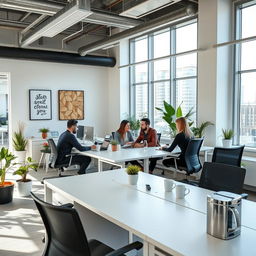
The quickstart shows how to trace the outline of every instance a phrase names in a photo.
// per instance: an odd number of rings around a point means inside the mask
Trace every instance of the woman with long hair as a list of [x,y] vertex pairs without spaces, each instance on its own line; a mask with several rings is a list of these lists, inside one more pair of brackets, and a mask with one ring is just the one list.
[[122,120],[122,121],[119,128],[115,133],[115,140],[122,146],[132,144],[134,141],[133,137],[130,131],[130,125],[128,120]]
[[[188,144],[190,140],[193,136],[193,134],[190,129],[187,121],[186,118],[182,117],[176,119],[176,123],[177,133],[175,137],[173,142],[170,147],[166,148],[162,148],[162,150],[170,152],[172,152],[175,148],[177,146],[180,148],[181,152],[177,160],[177,165],[180,166],[186,166],[185,159],[184,161],[185,152],[187,148]],[[163,164],[168,167],[175,167],[175,163],[173,158],[171,158],[163,160]]]

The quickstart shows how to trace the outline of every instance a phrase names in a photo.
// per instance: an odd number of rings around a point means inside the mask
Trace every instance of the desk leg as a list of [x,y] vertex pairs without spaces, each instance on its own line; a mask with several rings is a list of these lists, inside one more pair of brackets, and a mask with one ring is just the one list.
[[46,168],[45,167],[46,173],[48,173],[49,163],[50,154],[47,153],[45,156],[45,160]]
[[98,160],[98,172],[102,172],[103,170],[103,163],[99,158]]
[[144,159],[143,163],[144,161],[144,165],[143,168],[144,166],[144,171],[145,173],[149,173],[149,158],[145,159]]
[[207,162],[208,154],[207,153],[209,152],[205,151],[204,154],[204,161]]
[[121,162],[123,163],[120,163],[121,168],[125,168],[125,162]]
[[44,201],[48,203],[52,203],[52,190],[48,187],[47,186],[45,183],[44,188],[45,192],[44,197]]
[[148,242],[144,240],[143,243],[143,256],[149,256],[149,243]]

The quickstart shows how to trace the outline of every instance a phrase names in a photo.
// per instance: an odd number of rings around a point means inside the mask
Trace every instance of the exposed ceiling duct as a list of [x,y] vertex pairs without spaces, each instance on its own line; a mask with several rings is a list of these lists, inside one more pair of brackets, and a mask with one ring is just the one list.
[[[0,8],[6,9],[17,10],[21,11],[34,13],[51,16],[55,15],[58,11],[59,12],[65,5],[55,4],[43,1],[23,0],[0,0]],[[92,14],[88,17],[82,20],[84,22],[98,24],[102,25],[113,26],[126,29],[136,26],[142,23],[141,21],[113,14],[114,13],[99,11],[101,10],[91,8]]]
[[128,5],[130,5],[131,2],[131,6],[126,7],[126,6],[126,4],[124,8],[126,10],[119,14],[119,15],[134,18],[140,18],[153,12],[157,11],[170,5],[182,1],[180,0],[140,0],[134,2],[132,1],[127,4]]
[[116,34],[106,39],[101,40],[87,45],[80,48],[79,49],[78,51],[80,55],[84,56],[89,53],[93,52],[97,50],[110,48],[116,45],[123,39],[127,39],[151,32],[151,31],[168,26],[173,23],[180,22],[180,21],[185,19],[189,16],[191,16],[196,15],[197,11],[196,7],[193,5],[188,5],[188,6],[179,10],[165,15],[161,17],[157,18],[138,26],[124,31]]
[[75,0],[65,6],[62,10],[58,12],[53,16],[49,18],[38,26],[31,32],[24,36],[21,40],[21,47],[27,46],[42,37],[53,37],[70,27],[74,25],[88,16],[92,13],[90,9],[90,0]]
[[74,64],[85,65],[89,65],[109,67],[114,67],[116,63],[116,62],[115,58],[111,57],[100,56],[88,55],[84,57],[81,56],[77,54],[69,53],[58,52],[39,50],[24,49],[20,48],[4,47],[0,47],[0,58],[6,58],[17,59],[28,60],[41,61],[61,63]]

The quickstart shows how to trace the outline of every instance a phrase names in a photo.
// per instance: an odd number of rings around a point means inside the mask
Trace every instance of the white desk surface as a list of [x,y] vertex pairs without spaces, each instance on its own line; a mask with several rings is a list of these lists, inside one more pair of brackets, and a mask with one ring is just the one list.
[[0,132],[8,132],[8,126],[0,126]]
[[[146,148],[133,148],[121,149],[117,151],[113,152],[109,150],[103,151],[98,151],[98,152],[93,150],[89,151],[79,152],[80,154],[99,159],[112,162],[117,163],[134,160],[138,159],[142,159],[163,157],[174,154],[180,152],[178,148],[176,148],[172,153],[160,150],[159,151],[157,147],[150,147]],[[201,152],[203,152],[208,151],[212,149],[211,147],[202,147],[200,151]]]
[[[241,235],[231,240],[220,240],[206,234],[206,215],[198,211],[187,208],[179,205],[142,192],[127,184],[127,174],[122,170],[116,170],[99,173],[95,173],[78,176],[67,177],[59,179],[53,179],[45,180],[46,185],[52,190],[62,194],[71,200],[76,202],[108,220],[133,233],[139,236],[143,239],[176,256],[182,255],[191,256],[239,256],[256,255],[256,231],[242,226]],[[152,179],[152,184],[155,177],[148,174],[139,173],[139,184],[144,184]],[[190,195],[193,195],[193,190]],[[206,205],[206,199],[204,201]]]

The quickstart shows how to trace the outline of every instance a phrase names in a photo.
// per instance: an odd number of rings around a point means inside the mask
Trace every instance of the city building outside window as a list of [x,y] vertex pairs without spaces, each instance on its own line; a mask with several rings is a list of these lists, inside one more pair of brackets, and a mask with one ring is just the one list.
[[130,100],[131,104],[130,109],[131,114],[137,118],[148,116],[152,121],[152,125],[165,137],[170,137],[170,132],[167,124],[162,118],[161,112],[157,111],[155,107],[163,108],[163,102],[164,100],[176,107],[182,103],[182,109],[185,115],[193,106],[195,113],[192,118],[196,124],[197,96],[197,53],[192,53],[174,57],[155,60],[157,58],[189,51],[197,49],[197,22],[195,20],[182,24],[149,34],[141,37],[130,40],[130,64],[134,63],[143,62],[135,65],[130,66]]

